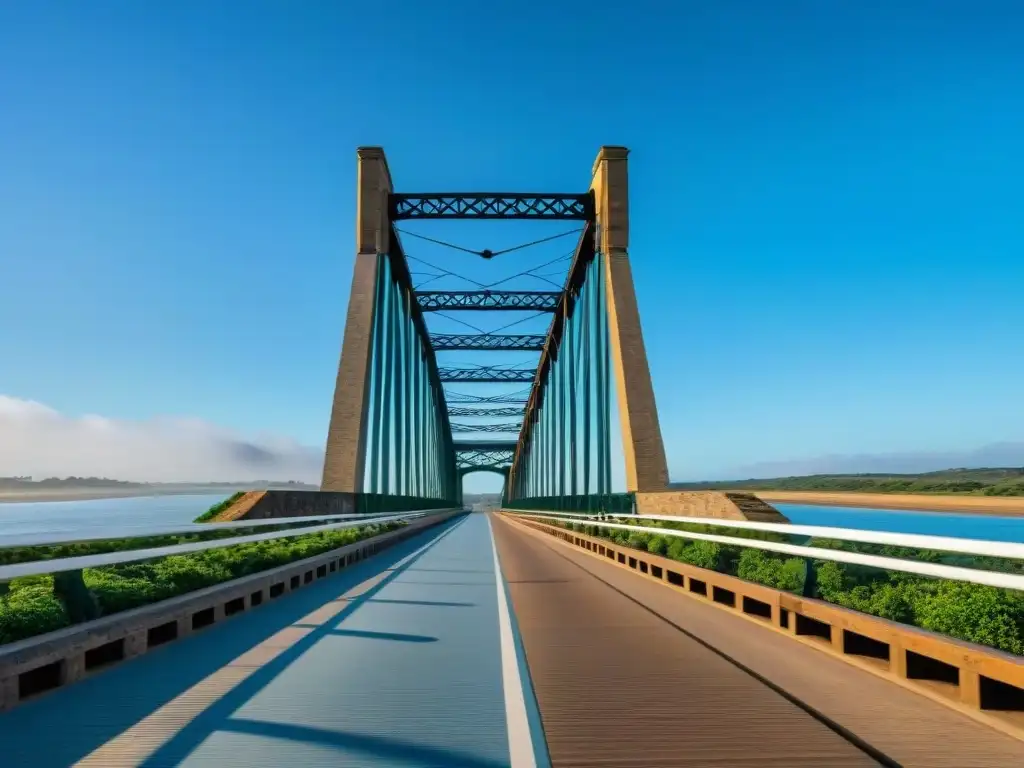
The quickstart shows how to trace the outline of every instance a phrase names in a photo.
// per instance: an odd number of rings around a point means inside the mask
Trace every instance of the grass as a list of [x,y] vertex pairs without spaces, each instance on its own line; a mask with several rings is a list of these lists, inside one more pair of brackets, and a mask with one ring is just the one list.
[[228,508],[244,495],[245,492],[240,491],[233,494],[226,499],[212,506],[193,521],[197,523],[207,522],[213,520],[222,512]]

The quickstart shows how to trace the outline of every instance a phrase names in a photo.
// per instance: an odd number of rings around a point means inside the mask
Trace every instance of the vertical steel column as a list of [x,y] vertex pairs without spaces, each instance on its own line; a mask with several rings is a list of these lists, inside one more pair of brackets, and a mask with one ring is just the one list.
[[566,447],[566,430],[567,422],[565,390],[565,366],[572,363],[562,354],[566,344],[565,328],[564,324],[569,319],[564,315],[563,324],[563,334],[559,345],[556,366],[555,377],[557,397],[556,409],[558,425],[558,454],[557,458],[558,466],[558,495],[564,497],[566,493],[567,452]]
[[553,461],[551,453],[551,406],[547,391],[546,391],[543,405],[541,409],[542,427],[542,443],[544,452],[543,469],[544,474],[541,495],[546,496],[550,495],[550,487],[553,465]]
[[609,412],[607,407],[609,362],[607,351],[607,325],[604,300],[605,294],[602,268],[603,254],[597,252],[594,264],[595,269],[590,278],[594,281],[595,301],[595,318],[594,341],[597,354],[596,367],[597,380],[596,405],[598,416],[597,462],[598,484],[597,494],[602,495],[608,493],[608,478],[606,474],[607,464],[606,457],[609,446]]
[[411,441],[412,475],[412,495],[422,497],[421,472],[420,468],[422,451],[421,431],[422,419],[422,409],[420,404],[419,387],[422,356],[422,350],[417,339],[413,362],[411,388],[411,395],[413,415]]
[[419,348],[419,341],[411,318],[412,313],[411,302],[415,300],[410,290],[407,295],[408,314],[404,321],[405,337],[407,341],[405,354],[403,360],[403,400],[405,404],[405,418],[403,424],[402,451],[405,476],[405,485],[401,492],[407,496],[414,496],[413,477],[412,429],[414,417],[413,410],[412,385],[412,373]]
[[608,256],[600,251],[597,254],[597,270],[595,276],[601,297],[599,313],[602,338],[603,395],[598,405],[603,409],[603,419],[605,424],[602,456],[604,483],[603,494],[612,494],[611,469],[611,383],[611,358],[610,319],[608,313],[608,285],[605,279],[605,266]]
[[380,448],[383,434],[383,421],[382,412],[384,392],[383,379],[388,294],[387,288],[390,278],[390,267],[386,256],[379,254],[378,259],[376,294],[373,329],[373,380],[372,391],[373,397],[372,445],[370,451],[370,493],[381,493],[381,452]]
[[581,290],[579,306],[582,321],[580,331],[583,353],[582,359],[583,375],[583,436],[582,447],[584,452],[583,461],[583,494],[588,495],[592,493],[590,468],[592,451],[591,442],[592,425],[591,352],[591,315],[593,310],[591,298],[592,285],[588,275],[584,280]]
[[425,350],[421,350],[421,356],[418,362],[417,397],[419,417],[417,448],[418,494],[423,497],[427,497],[428,474],[427,463],[428,450],[427,445],[428,423],[428,404],[425,397],[425,390],[427,374],[427,359]]
[[388,306],[385,340],[388,352],[385,359],[384,385],[384,405],[382,417],[383,421],[382,464],[384,468],[382,494],[393,494],[392,446],[391,441],[393,426],[392,415],[394,391],[393,376],[396,350],[395,337],[397,314],[399,310],[397,303],[397,286],[389,270],[389,278],[387,282]]
[[602,388],[600,346],[600,318],[599,297],[594,274],[596,269],[592,261],[588,276],[590,312],[587,314],[590,325],[590,338],[588,342],[591,348],[591,356],[593,389],[591,395],[591,409],[594,422],[591,446],[594,475],[594,485],[591,494],[600,494],[602,482],[601,447],[603,424],[600,403]]
[[395,493],[399,495],[407,495],[406,481],[407,467],[405,452],[407,445],[403,438],[407,421],[407,402],[405,396],[405,378],[410,349],[409,326],[409,293],[399,286],[399,311],[396,341],[398,355],[396,366],[395,387],[396,391],[395,446],[395,470],[396,482]]
[[415,475],[415,456],[414,439],[416,419],[415,404],[415,373],[420,351],[420,342],[412,316],[412,304],[415,300],[411,290],[408,292],[409,313],[406,319],[406,335],[408,346],[404,362],[404,389],[403,398],[406,402],[407,418],[403,426],[402,442],[404,447],[405,475],[405,495],[416,496]]
[[577,370],[577,355],[575,355],[575,341],[574,326],[575,317],[569,315],[566,309],[565,318],[565,330],[562,337],[565,347],[566,362],[567,366],[564,397],[568,400],[568,421],[569,439],[567,447],[568,451],[568,465],[569,477],[568,492],[569,496],[577,495],[577,436],[577,423],[575,423],[575,400],[577,396],[575,392],[575,370]]
[[434,498],[438,497],[437,486],[437,478],[438,470],[437,463],[435,459],[437,454],[437,435],[436,402],[433,396],[432,387],[428,384],[427,395],[431,413],[428,452],[430,459],[428,466],[430,473],[430,482],[429,497]]

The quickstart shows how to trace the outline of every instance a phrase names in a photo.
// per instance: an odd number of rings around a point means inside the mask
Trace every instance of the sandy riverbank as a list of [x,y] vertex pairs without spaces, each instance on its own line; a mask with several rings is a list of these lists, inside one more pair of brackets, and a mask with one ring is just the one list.
[[770,503],[785,503],[830,506],[859,507],[1003,516],[1024,516],[1024,497],[1001,497],[865,493],[765,491],[752,490],[758,497]]

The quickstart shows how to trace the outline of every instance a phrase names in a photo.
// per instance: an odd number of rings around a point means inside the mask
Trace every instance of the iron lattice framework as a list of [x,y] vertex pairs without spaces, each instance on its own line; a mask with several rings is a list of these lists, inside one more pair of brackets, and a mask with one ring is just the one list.
[[511,393],[489,396],[484,396],[453,392],[446,392],[446,401],[450,403],[498,404],[521,405],[525,406],[527,403],[527,398],[518,393]]
[[440,368],[438,372],[441,382],[450,383],[528,383],[534,380],[536,372],[532,370],[518,369],[507,369],[490,366],[482,366],[475,368]]
[[433,334],[430,338],[432,347],[436,351],[462,351],[471,350],[494,351],[542,351],[546,339],[546,335],[528,334],[511,335],[491,334]]
[[[628,149],[605,145],[593,168],[590,191],[583,194],[491,193],[395,194],[385,156],[379,147],[360,147],[356,263],[332,411],[322,489],[441,504],[460,500],[462,474],[479,469],[501,472],[506,477],[504,499],[533,508],[604,508],[611,504],[611,406],[616,396],[622,425],[626,489],[642,493],[667,488],[668,475],[629,264]],[[575,220],[585,223],[562,291],[415,291],[396,225],[401,219]],[[507,310],[551,312],[549,334],[509,335],[499,331],[474,334],[429,334],[423,315],[444,310]],[[438,350],[540,350],[536,369],[492,365],[439,367],[435,354]],[[487,418],[501,413],[524,418],[517,442],[454,442],[452,432],[498,432],[513,427]],[[529,400],[515,393],[491,396],[448,394],[445,383],[528,383]],[[484,419],[482,425],[451,424],[451,413]],[[499,254],[488,250],[474,253],[488,260]],[[450,402],[467,406],[449,409]]]
[[590,221],[594,216],[594,203],[592,194],[494,193],[407,193],[389,195],[389,212],[391,221],[411,219],[465,219],[469,218],[514,220],[519,219],[573,220]]
[[457,469],[461,471],[486,469],[500,472],[509,468],[512,463],[515,451],[515,442],[499,442],[471,441],[463,443],[454,443]]
[[463,311],[467,310],[552,312],[557,308],[561,295],[559,291],[437,291],[417,292],[416,297],[422,311]]
[[516,458],[510,477],[507,498],[519,500],[539,500],[549,506],[555,498],[607,498],[611,493],[611,405],[612,392],[606,256],[597,250],[594,228],[589,225],[580,239],[559,309],[555,314],[547,345],[542,356],[519,438]]
[[450,417],[483,417],[504,418],[521,417],[524,412],[525,408],[497,408],[493,409],[479,408],[449,407],[448,412]]
[[453,433],[510,433],[514,434],[519,432],[521,427],[521,422],[510,422],[506,423],[495,423],[477,424],[451,423],[451,429]]

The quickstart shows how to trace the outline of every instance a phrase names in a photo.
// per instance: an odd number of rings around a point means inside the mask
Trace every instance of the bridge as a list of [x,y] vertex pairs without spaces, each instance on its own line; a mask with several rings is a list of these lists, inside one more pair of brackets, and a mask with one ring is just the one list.
[[[76,543],[75,550],[0,560],[0,583],[53,576],[53,590],[69,609],[96,585],[81,574],[122,567],[119,594],[150,587],[142,562],[173,562],[182,574],[189,556],[248,552],[241,571],[115,610],[82,613],[62,626],[0,646],[0,764],[15,766],[436,766],[440,768],[731,766],[906,766],[963,768],[1024,765],[1024,667],[1021,655],[824,600],[822,561],[979,590],[978,611],[1024,588],[1020,571],[975,568],[965,558],[1024,559],[1024,545],[792,525],[770,505],[746,494],[680,492],[671,490],[630,265],[627,149],[602,147],[586,191],[574,193],[398,193],[381,148],[359,149],[355,262],[320,493],[246,493],[209,523],[147,530],[147,542],[115,547],[53,537],[0,543],[38,549]],[[559,290],[417,290],[401,222],[465,219],[569,222],[578,228],[567,274]],[[547,319],[547,333],[431,332],[428,316],[453,312],[535,312]],[[462,507],[462,479],[473,471],[497,473],[503,482],[501,512],[470,513]],[[531,368],[440,361],[437,354],[538,353]],[[291,559],[272,561],[265,545],[298,541]],[[308,543],[340,532],[349,538],[318,549]],[[909,551],[955,553],[954,559],[906,556]],[[504,256],[499,250],[467,250],[486,262]]]

